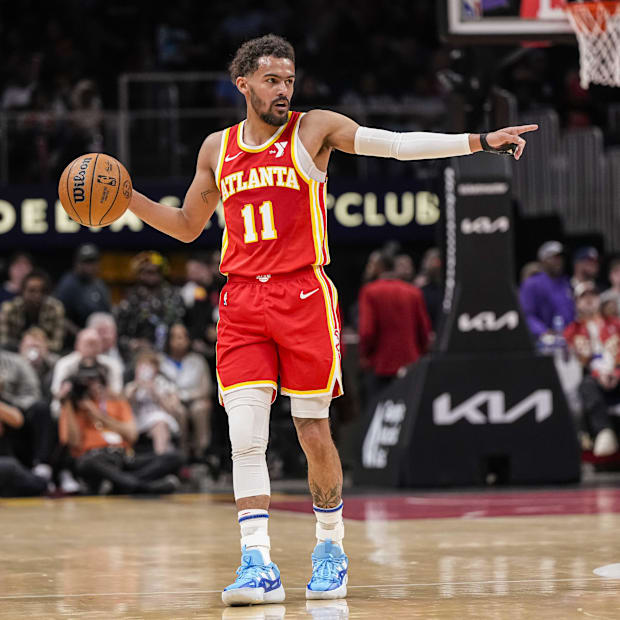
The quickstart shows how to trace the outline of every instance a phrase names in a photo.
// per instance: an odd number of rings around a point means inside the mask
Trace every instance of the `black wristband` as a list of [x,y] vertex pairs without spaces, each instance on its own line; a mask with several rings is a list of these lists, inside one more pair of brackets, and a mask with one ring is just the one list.
[[513,143],[505,144],[497,148],[490,146],[487,140],[487,133],[480,133],[480,140],[482,148],[484,151],[496,154],[503,155],[508,155],[513,156],[517,148],[517,144]]

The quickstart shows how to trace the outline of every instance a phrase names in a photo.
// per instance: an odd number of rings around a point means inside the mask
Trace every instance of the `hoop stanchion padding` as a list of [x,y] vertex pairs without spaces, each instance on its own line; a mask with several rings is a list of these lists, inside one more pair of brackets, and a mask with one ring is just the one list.
[[566,4],[566,9],[568,17],[577,37],[580,54],[580,78],[581,86],[587,89],[590,83],[612,86],[620,86],[620,0],[612,1],[606,0]]

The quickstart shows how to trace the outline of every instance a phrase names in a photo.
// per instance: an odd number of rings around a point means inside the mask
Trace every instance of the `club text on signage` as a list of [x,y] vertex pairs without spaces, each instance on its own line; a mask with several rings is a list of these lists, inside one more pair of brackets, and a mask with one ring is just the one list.
[[[337,196],[330,194],[327,199],[327,206],[332,212],[337,223],[346,228],[391,226],[404,227],[414,223],[421,226],[434,225],[440,218],[440,202],[437,194],[427,191],[410,192],[406,191],[401,193],[389,192],[384,194],[349,192],[345,192]],[[0,235],[8,233],[17,227],[22,233],[30,235],[45,234],[51,230],[57,233],[75,233],[82,227],[67,216],[58,200],[52,204],[45,198],[36,197],[23,199],[18,208],[13,203],[0,198]],[[144,226],[143,222],[128,210],[121,218],[108,227],[110,231],[117,232],[125,228],[133,232],[140,232]],[[170,195],[161,199],[160,203],[178,207],[183,203],[178,196]],[[225,228],[221,201],[216,210],[218,228]],[[206,224],[206,230],[212,226],[212,220]],[[95,232],[100,229],[92,227],[90,231]]]

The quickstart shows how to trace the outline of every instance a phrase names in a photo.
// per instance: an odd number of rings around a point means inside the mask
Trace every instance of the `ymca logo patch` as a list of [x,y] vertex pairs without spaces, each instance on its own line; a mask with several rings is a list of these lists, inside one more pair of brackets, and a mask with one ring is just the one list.
[[285,141],[281,142],[276,142],[274,145],[276,150],[272,149],[268,152],[271,154],[275,154],[275,158],[279,158],[283,156],[287,145],[288,145],[288,141]]

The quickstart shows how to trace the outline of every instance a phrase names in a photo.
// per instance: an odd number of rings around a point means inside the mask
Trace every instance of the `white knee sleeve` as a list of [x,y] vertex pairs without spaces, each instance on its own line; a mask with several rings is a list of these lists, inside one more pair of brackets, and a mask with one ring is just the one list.
[[270,495],[270,484],[265,455],[269,434],[269,417],[273,388],[246,388],[223,396],[224,406],[228,415],[230,440],[232,447],[233,473],[233,484],[235,499],[263,495]]
[[290,395],[291,405],[291,413],[293,417],[304,418],[310,418],[317,419],[329,417],[329,407],[332,399],[331,395],[327,395],[311,397],[298,397]]

